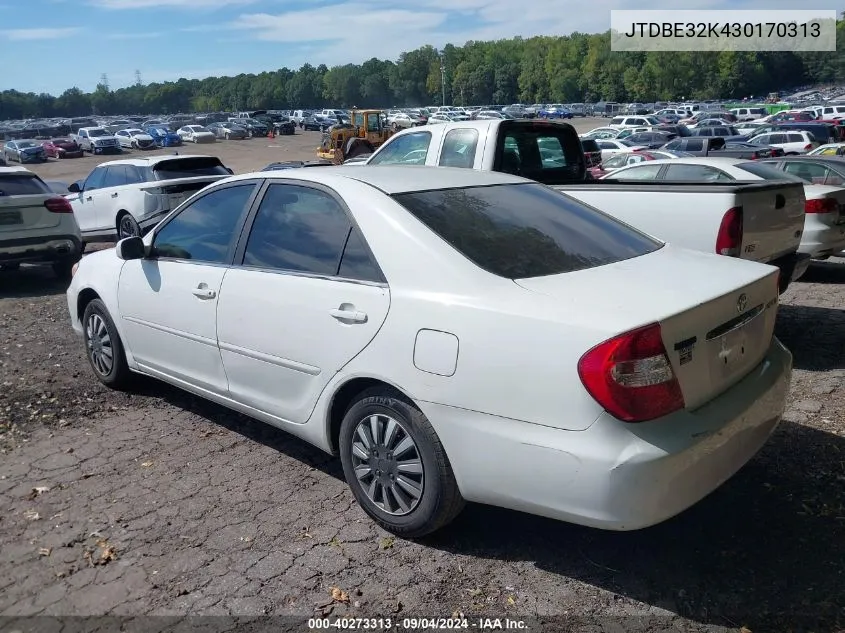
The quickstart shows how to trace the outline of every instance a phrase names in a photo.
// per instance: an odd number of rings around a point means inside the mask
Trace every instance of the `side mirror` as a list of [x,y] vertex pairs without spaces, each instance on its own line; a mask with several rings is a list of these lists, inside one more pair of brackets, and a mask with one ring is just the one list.
[[117,257],[123,260],[132,260],[145,258],[146,252],[146,247],[141,237],[135,236],[121,239],[116,245],[116,251]]
[[72,193],[77,193],[81,192],[81,188],[79,182],[74,182],[67,187],[68,191]]

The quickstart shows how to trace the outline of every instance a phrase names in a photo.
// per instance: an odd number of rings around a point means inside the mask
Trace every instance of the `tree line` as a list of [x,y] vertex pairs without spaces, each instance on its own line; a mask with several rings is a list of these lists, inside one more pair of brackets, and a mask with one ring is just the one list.
[[396,62],[373,58],[359,65],[351,64],[331,67],[306,64],[297,70],[287,68],[255,74],[134,85],[113,90],[103,81],[89,94],[73,86],[57,96],[6,90],[0,93],[0,120],[28,118],[126,114],[168,114],[194,112],[335,107],[395,107],[440,104],[444,96],[448,105],[617,101],[621,102],[690,99],[764,97],[769,92],[807,85],[834,84],[845,79],[845,22],[837,22],[837,52],[672,52],[624,53],[611,51],[609,33],[467,42],[464,46],[447,45],[441,52],[428,45],[402,54]]

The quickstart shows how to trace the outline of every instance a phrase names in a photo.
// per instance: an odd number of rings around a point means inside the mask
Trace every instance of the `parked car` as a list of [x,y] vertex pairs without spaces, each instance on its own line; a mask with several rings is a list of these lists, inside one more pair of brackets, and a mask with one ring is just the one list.
[[820,146],[812,150],[807,153],[808,156],[845,156],[845,143],[829,143]]
[[198,155],[164,155],[105,162],[94,168],[87,178],[69,185],[69,198],[85,241],[100,241],[142,234],[151,228],[189,196],[207,185],[231,174],[218,158]]
[[47,162],[47,155],[45,150],[37,140],[26,140],[18,140],[6,141],[3,150],[3,157],[7,163],[14,161],[18,162],[22,164],[29,163]]
[[83,157],[84,153],[81,147],[74,141],[68,138],[56,138],[43,142],[41,145],[44,150],[47,157],[59,159],[70,158],[78,158]]
[[84,151],[88,151],[92,154],[118,154],[122,152],[121,148],[116,137],[106,129],[102,127],[83,127],[78,130],[76,134],[71,134],[70,138],[78,144]]
[[338,122],[336,119],[330,119],[322,116],[314,115],[303,120],[301,127],[306,131],[316,131],[325,132],[330,127]]
[[660,150],[642,150],[616,154],[606,160],[602,161],[602,168],[607,173],[613,172],[625,166],[637,164],[642,162],[675,158],[688,155],[684,153],[671,152]]
[[[512,176],[461,169],[332,167],[246,174],[213,185],[182,205],[144,239],[132,237],[82,260],[67,292],[70,319],[96,379],[115,389],[127,384],[135,372],[155,377],[293,433],[340,458],[346,480],[362,509],[383,528],[409,539],[434,532],[454,519],[466,501],[496,505],[604,529],[633,530],[659,523],[693,505],[738,471],[768,441],[784,410],[791,377],[791,354],[773,335],[777,306],[777,272],[768,266],[683,250],[660,242],[545,186]],[[444,309],[443,296],[462,297]]]
[[295,135],[296,133],[297,124],[291,119],[285,116],[283,116],[273,122],[273,130],[276,135]]
[[602,150],[595,139],[581,139],[581,144],[584,154],[587,168],[591,168],[601,164],[602,162]]
[[765,107],[741,107],[731,109],[730,112],[737,118],[737,122],[741,122],[754,121],[768,116],[768,112]]
[[602,139],[595,141],[601,152],[602,162],[614,155],[621,153],[628,153],[637,149],[645,149],[644,146],[620,140],[612,139]]
[[782,149],[786,155],[805,154],[819,146],[820,144],[810,132],[802,131],[784,131],[782,132],[774,132],[767,134],[763,134],[752,137],[748,142],[758,145],[766,145]]
[[689,137],[685,138],[677,138],[664,145],[662,149],[670,151],[681,151],[701,156],[712,156],[749,159],[767,158],[772,156],[775,148],[757,143],[733,142],[728,142],[722,137]]
[[620,129],[616,128],[602,127],[595,128],[586,133],[579,135],[583,139],[591,138],[594,139],[614,139],[620,134]]
[[291,119],[301,128],[303,128],[305,120],[313,116],[314,112],[307,110],[294,110]]
[[156,145],[155,141],[151,135],[138,128],[129,128],[115,132],[115,136],[118,140],[121,147],[126,147],[132,149],[144,150],[145,149],[154,149]]
[[0,268],[6,270],[18,268],[22,263],[50,263],[56,275],[63,279],[70,278],[71,269],[82,255],[82,237],[70,204],[65,198],[55,194],[37,175],[22,167],[0,167]]
[[233,123],[245,129],[249,137],[264,137],[268,135],[270,129],[267,124],[259,120],[245,117],[241,117],[236,119],[230,119],[230,123]]
[[207,129],[213,133],[217,139],[233,140],[241,140],[247,138],[249,135],[248,131],[243,127],[233,122],[217,122],[208,125]]
[[656,149],[663,146],[677,136],[667,132],[651,131],[633,134],[625,138],[623,142],[627,144],[649,149]]
[[157,147],[177,147],[183,144],[182,139],[177,133],[164,126],[159,126],[155,127],[147,128],[147,133],[152,137]]
[[198,125],[188,125],[178,129],[177,133],[183,142],[204,143],[213,143],[216,139],[215,134],[205,127]]
[[538,118],[555,119],[572,119],[573,115],[571,111],[562,104],[552,104],[542,109],[537,114]]
[[387,121],[392,130],[404,129],[412,127],[425,125],[427,123],[422,118],[414,116],[405,112],[398,112],[391,116],[388,116]]
[[798,252],[815,259],[825,258],[845,249],[845,215],[841,212],[845,207],[845,188],[812,183],[811,171],[803,167],[793,172],[782,171],[762,162],[727,158],[700,158],[696,157],[666,161],[657,161],[649,164],[645,170],[641,164],[624,168],[613,173],[611,177],[623,179],[631,178],[663,181],[740,181],[761,180],[773,182],[787,180],[802,183],[804,189],[805,207],[804,225]]

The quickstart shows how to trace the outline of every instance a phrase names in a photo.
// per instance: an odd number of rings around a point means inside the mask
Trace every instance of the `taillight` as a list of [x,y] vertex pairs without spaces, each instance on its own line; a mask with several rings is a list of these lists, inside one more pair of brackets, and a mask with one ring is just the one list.
[[759,154],[757,152],[753,152],[751,156],[751,160],[755,160],[759,158]]
[[736,257],[740,255],[743,233],[743,226],[742,207],[735,207],[728,210],[723,217],[719,229],[717,236],[715,249],[717,254]]
[[810,214],[818,214],[833,213],[838,210],[838,205],[835,199],[829,198],[824,198],[820,199],[805,200],[805,213]]
[[69,201],[64,198],[59,197],[47,199],[44,203],[44,205],[51,213],[73,213],[72,207]]
[[814,144],[810,143],[804,146],[804,150],[807,151],[812,150],[814,146],[812,145]]
[[660,325],[655,323],[617,336],[594,347],[582,356],[578,364],[579,377],[587,391],[608,413],[625,422],[642,422],[661,417],[683,408],[685,404],[678,380],[675,376],[663,342]]

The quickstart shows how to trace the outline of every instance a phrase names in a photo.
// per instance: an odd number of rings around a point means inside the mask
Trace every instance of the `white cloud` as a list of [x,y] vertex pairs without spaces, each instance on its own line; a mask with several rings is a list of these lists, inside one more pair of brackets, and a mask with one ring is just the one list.
[[106,36],[106,39],[115,40],[134,40],[153,39],[161,37],[163,35],[161,32],[153,31],[141,31],[137,32],[133,32],[125,33],[121,32],[111,33]]
[[3,32],[9,41],[24,41],[49,40],[78,34],[82,29],[79,27],[66,27],[64,28],[41,28],[13,29]]
[[205,9],[217,9],[228,6],[241,6],[251,4],[258,0],[90,0],[90,4],[105,9],[120,10],[162,8],[170,8],[190,10]]

